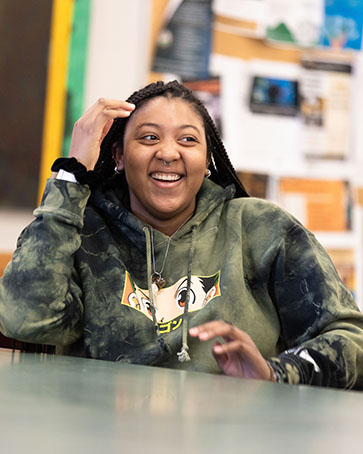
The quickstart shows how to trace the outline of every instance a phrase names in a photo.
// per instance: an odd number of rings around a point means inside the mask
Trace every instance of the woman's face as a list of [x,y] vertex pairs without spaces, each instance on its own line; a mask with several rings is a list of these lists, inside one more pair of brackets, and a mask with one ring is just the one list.
[[170,99],[163,97],[156,97],[149,101],[133,113],[127,124],[124,137],[123,150],[117,149],[115,157],[119,170],[124,169],[129,188],[130,196],[131,211],[142,220],[152,224],[154,220],[185,219],[194,212],[196,195],[201,186],[207,171],[207,149],[204,126],[201,118],[188,103],[178,98]]

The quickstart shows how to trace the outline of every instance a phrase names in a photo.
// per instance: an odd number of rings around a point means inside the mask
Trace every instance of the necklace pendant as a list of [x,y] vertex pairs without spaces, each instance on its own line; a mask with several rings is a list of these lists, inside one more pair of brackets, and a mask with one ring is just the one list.
[[165,279],[162,277],[160,273],[156,272],[154,272],[152,276],[152,283],[156,284],[159,290],[165,287],[166,283]]

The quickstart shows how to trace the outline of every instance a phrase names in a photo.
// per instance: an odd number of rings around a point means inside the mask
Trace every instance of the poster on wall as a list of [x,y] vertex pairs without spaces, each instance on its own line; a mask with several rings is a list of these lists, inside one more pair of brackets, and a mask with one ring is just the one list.
[[345,49],[362,50],[363,12],[363,0],[325,0],[325,14],[322,32],[322,44],[333,48],[337,50]]
[[152,70],[156,72],[169,73],[179,76],[185,79],[205,78],[209,77],[209,61],[211,49],[211,40],[213,16],[212,7],[212,0],[170,0],[166,8],[163,24],[157,40],[153,61]]
[[303,59],[301,63],[302,67],[299,84],[300,98],[300,109],[302,124],[302,150],[305,157],[309,159],[320,159],[343,160],[348,159],[351,141],[352,82],[352,63],[314,59]]
[[298,112],[298,82],[289,78],[283,77],[270,77],[255,75],[252,79],[251,90],[249,102],[250,110],[255,113],[260,113],[276,115],[295,116]]
[[214,0],[213,4],[214,18],[214,27],[216,30],[232,34],[257,38],[265,38],[265,32],[266,0]]
[[213,120],[221,136],[222,136],[222,123],[221,100],[221,83],[219,77],[212,77],[207,79],[189,80],[182,81],[184,85],[192,91],[203,103],[207,109]]
[[309,47],[313,47],[319,44],[324,16],[324,0],[266,0],[266,36],[268,40],[273,42],[303,46]]
[[327,180],[296,178],[291,178],[285,177],[280,179],[278,200],[279,204],[292,214],[306,227],[310,230],[316,232],[343,232],[351,229],[351,209],[350,186],[346,181],[340,180]]

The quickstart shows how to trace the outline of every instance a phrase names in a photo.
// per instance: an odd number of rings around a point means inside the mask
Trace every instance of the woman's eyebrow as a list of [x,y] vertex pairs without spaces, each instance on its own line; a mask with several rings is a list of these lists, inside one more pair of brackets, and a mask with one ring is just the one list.
[[190,124],[183,124],[185,125],[181,125],[179,128],[179,129],[183,129],[192,128],[198,132],[199,133],[200,133],[200,129],[194,125]]
[[137,125],[136,129],[141,129],[143,127],[150,127],[159,128],[160,130],[161,126],[155,123],[149,122],[145,122],[143,123],[142,123],[138,125]]
[[[136,130],[138,130],[144,127],[151,127],[155,128],[162,129],[162,126],[156,123],[150,122],[145,122],[138,125],[137,124]],[[194,125],[190,124],[184,124],[179,126],[178,125],[178,129],[184,129],[191,128],[195,130],[199,133],[200,133],[200,129]]]

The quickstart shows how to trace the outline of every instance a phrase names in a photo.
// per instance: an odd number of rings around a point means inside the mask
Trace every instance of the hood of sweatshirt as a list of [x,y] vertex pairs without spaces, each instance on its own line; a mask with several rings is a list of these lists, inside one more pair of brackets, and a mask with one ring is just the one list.
[[[97,191],[93,193],[88,204],[98,211],[102,212],[103,216],[112,224],[116,227],[120,234],[136,247],[139,250],[145,252],[145,234],[143,230],[145,223],[141,221],[135,216],[130,211],[129,197],[123,175],[118,175],[114,177],[112,186],[104,191]],[[205,178],[197,196],[195,213],[191,219],[175,234],[174,239],[181,238],[190,235],[192,228],[199,228],[210,215],[216,214],[216,224],[218,221],[218,215],[215,211],[217,207],[227,200],[232,199],[235,193],[235,189],[232,184],[224,188]],[[154,233],[156,242],[166,240],[167,236],[160,232],[154,229]]]

